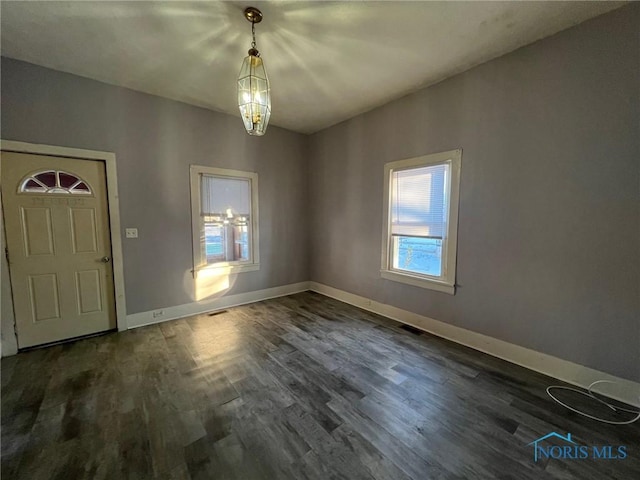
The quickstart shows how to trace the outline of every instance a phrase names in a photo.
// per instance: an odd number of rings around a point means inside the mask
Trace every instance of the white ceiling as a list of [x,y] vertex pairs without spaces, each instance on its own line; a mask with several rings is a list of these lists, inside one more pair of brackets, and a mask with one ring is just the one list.
[[126,2],[115,1],[27,2],[1,2],[1,43],[2,55],[239,116],[236,101],[236,77],[250,43],[250,24],[241,13],[248,4],[261,8],[265,20],[256,26],[258,44],[271,82],[273,111],[271,124],[305,133],[314,132],[559,31],[620,6],[626,2],[423,2],[417,1],[361,2],[290,1],[257,2],[250,0],[242,2]]

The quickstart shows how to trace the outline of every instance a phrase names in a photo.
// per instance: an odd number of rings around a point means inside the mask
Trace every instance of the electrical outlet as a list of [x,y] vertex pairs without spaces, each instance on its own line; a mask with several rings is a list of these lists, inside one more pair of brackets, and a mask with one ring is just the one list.
[[153,312],[153,318],[158,318],[164,315],[164,310],[158,310]]
[[136,228],[126,228],[125,230],[125,234],[126,238],[138,238],[138,229]]

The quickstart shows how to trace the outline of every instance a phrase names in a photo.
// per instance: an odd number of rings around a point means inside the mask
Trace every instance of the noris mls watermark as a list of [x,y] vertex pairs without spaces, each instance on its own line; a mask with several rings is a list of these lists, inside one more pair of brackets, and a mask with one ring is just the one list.
[[[581,445],[572,440],[570,432],[564,436],[555,432],[551,432],[527,444],[534,447],[534,462],[546,458],[580,460],[588,459],[605,460],[623,460],[628,457],[627,447],[623,445]],[[554,438],[561,440],[565,444],[561,445],[549,445],[545,441]]]

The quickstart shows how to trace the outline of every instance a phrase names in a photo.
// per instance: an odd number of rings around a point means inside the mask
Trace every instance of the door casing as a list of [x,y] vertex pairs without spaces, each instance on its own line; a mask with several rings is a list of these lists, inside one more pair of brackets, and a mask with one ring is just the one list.
[[[116,157],[114,153],[73,148],[4,140],[0,140],[0,150],[4,151],[65,157],[71,159],[91,160],[104,162],[106,174],[108,210],[112,253],[112,260],[115,300],[116,323],[118,331],[127,330],[126,309],[126,300],[125,295],[123,261],[117,180]],[[16,353],[5,348],[2,354],[7,355]],[[14,331],[3,333],[15,335],[15,321],[14,324]],[[3,221],[1,235],[5,236]]]

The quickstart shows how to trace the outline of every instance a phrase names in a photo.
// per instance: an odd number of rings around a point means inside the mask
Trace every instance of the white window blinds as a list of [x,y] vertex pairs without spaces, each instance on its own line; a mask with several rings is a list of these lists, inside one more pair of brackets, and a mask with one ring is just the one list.
[[393,171],[391,173],[391,234],[401,236],[412,236],[442,239],[446,231],[448,200],[446,192],[447,179],[450,174],[450,167],[447,163],[438,165]]
[[250,180],[246,179],[227,178],[205,175],[201,175],[201,215],[208,216],[226,216],[233,215],[234,217],[239,215],[248,217],[250,213],[251,195],[251,189]]

